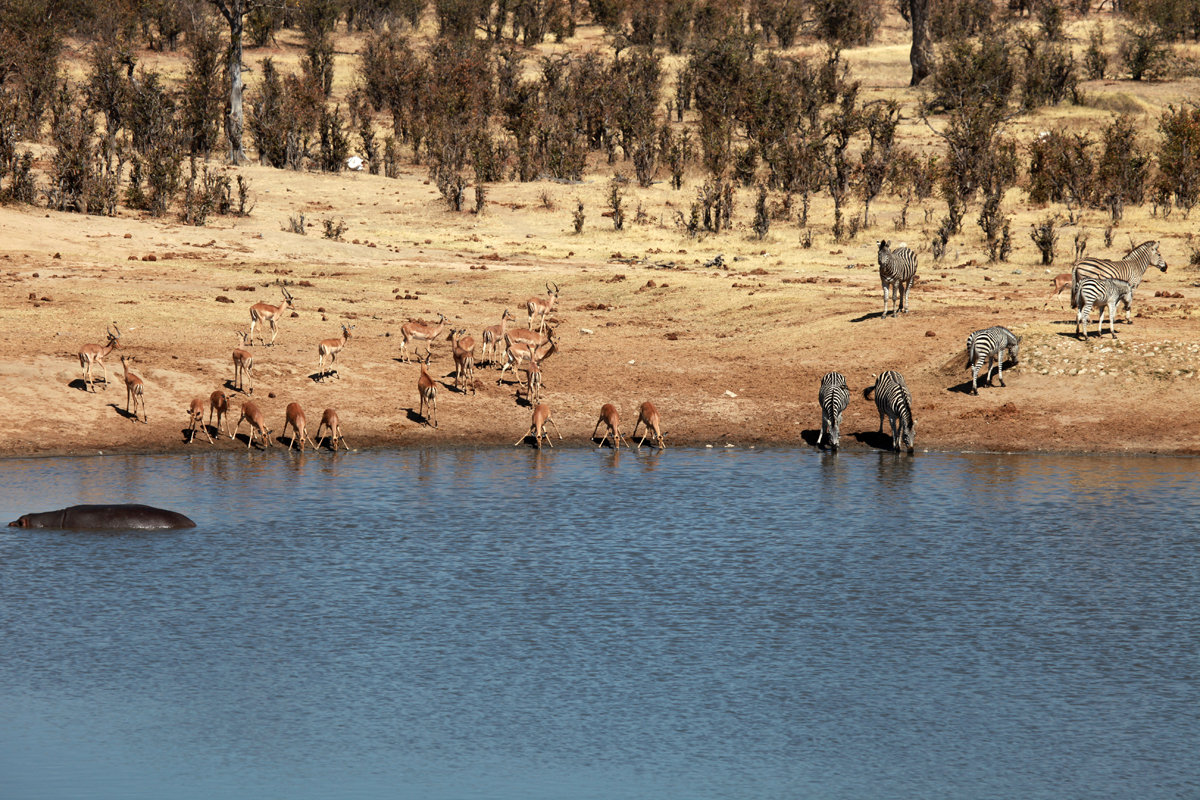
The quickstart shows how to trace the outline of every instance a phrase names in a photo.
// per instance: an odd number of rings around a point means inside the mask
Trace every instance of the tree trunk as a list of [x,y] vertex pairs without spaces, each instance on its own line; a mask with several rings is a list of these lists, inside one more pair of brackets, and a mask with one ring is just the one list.
[[229,148],[229,160],[231,164],[237,165],[249,162],[243,146],[244,117],[243,98],[244,83],[242,77],[242,38],[244,27],[244,19],[250,8],[252,0],[210,0],[217,6],[229,25],[230,35],[229,62],[230,91],[229,102],[225,120],[225,130]]
[[910,53],[910,63],[912,67],[910,86],[915,87],[933,71],[933,57],[932,42],[929,30],[929,0],[907,0],[912,28],[912,45]]

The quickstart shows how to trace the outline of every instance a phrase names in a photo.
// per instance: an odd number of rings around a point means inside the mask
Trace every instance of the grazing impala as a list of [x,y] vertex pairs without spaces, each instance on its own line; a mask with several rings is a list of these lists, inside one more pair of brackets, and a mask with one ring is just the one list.
[[537,361],[543,363],[559,351],[558,343],[554,335],[554,331],[552,327],[547,334],[548,342],[540,348],[535,348],[525,344],[513,344],[508,346],[505,352],[505,362],[501,370],[501,375],[497,382],[498,386],[502,382],[504,373],[511,367],[516,374],[522,362],[527,361],[536,353]]
[[525,302],[529,318],[526,326],[532,330],[532,323],[535,316],[540,316],[538,332],[545,328],[545,318],[547,313],[554,309],[559,293],[557,283],[552,290],[549,282],[546,286],[548,293],[547,298],[537,297],[530,298]]
[[327,426],[331,433],[331,449],[336,452],[339,438],[348,451],[350,449],[348,445],[341,433],[340,422],[337,412],[331,408],[327,408],[324,412],[316,434],[316,439],[319,445],[321,438],[322,429]]
[[[215,412],[217,423],[216,429],[220,432],[225,432],[231,439],[235,437],[228,431],[229,413],[228,398],[222,390],[216,390],[210,396],[209,424],[211,424]],[[224,428],[222,425],[222,418],[224,418]]]
[[1045,303],[1044,308],[1048,306],[1049,302],[1056,296],[1057,296],[1066,288],[1070,287],[1072,282],[1072,273],[1063,273],[1056,276],[1052,279],[1054,290]]
[[432,412],[432,427],[437,428],[436,411],[436,384],[426,371],[425,364],[421,362],[418,388],[420,396],[420,406],[419,415],[425,417],[426,424],[430,424],[430,417],[425,415],[425,405],[429,405]]
[[640,407],[638,420],[635,424],[635,428],[630,438],[636,437],[636,433],[638,426],[644,423],[646,427],[641,440],[637,445],[639,449],[651,432],[657,445],[661,449],[665,449],[665,444],[661,431],[661,424],[658,410],[652,402],[646,401]]
[[133,361],[133,357],[121,356],[121,361],[124,371],[124,378],[127,388],[127,413],[129,412],[131,399],[133,404],[133,415],[136,422],[138,418],[137,409],[140,402],[143,417],[142,421],[148,424],[144,396],[144,384],[142,379],[128,370],[128,362]]
[[253,445],[255,431],[257,430],[263,442],[264,449],[270,446],[270,437],[274,431],[265,428],[265,420],[262,412],[253,401],[247,401],[242,405],[241,416],[235,428],[234,434],[235,438],[243,421],[248,421],[250,425],[250,430],[247,450]]
[[206,435],[210,443],[214,443],[212,438],[203,422],[204,412],[204,403],[203,398],[197,397],[192,400],[189,407],[189,415],[188,444],[193,443],[195,438],[195,431],[198,425]]
[[[619,432],[619,414],[615,406],[611,404],[603,404],[598,421],[590,438],[593,439],[601,424],[606,425],[607,430],[597,448],[601,448],[611,434],[614,449],[619,449],[621,440],[625,437]],[[630,443],[626,440],[626,447]]]
[[553,447],[552,442],[546,432],[546,423],[553,424],[556,432],[562,441],[562,437],[556,424],[550,417],[551,412],[548,404],[537,404],[533,411],[530,429],[513,446],[520,445],[529,436],[534,436],[536,446],[540,449],[543,436],[549,445]]
[[288,451],[292,450],[297,437],[299,437],[302,453],[306,439],[316,450],[318,446],[307,437],[306,417],[299,403],[293,402],[286,407],[286,416],[283,434],[286,437],[289,426],[292,428],[293,434],[289,441]]
[[[278,307],[265,303],[258,303],[253,305],[250,310],[251,320],[250,333],[246,340],[247,344],[251,346],[255,327],[264,323],[268,324],[273,334],[270,344],[273,346],[277,333],[277,321],[285,311],[295,308],[293,298],[286,288],[280,286],[284,299]],[[263,341],[260,328],[259,341]]]
[[[244,349],[236,348],[231,352],[235,369],[235,376],[231,385],[235,391],[240,390],[247,394],[252,394],[253,390],[252,381],[252,371],[254,359],[253,354]],[[239,336],[240,342],[243,346],[249,346],[249,335],[239,331],[235,335]],[[244,382],[245,378],[250,378],[250,388],[248,392],[244,388]]]
[[[105,345],[84,344],[79,353],[80,364],[84,371],[85,390],[90,386],[92,392],[95,392],[92,376],[92,366],[97,363],[102,367],[105,391],[108,385],[107,370],[103,360],[113,349],[121,349],[119,342],[121,335],[118,327],[115,334],[110,330],[106,329],[108,338]],[[115,321],[112,326],[116,327]]]
[[515,317],[505,308],[499,325],[485,327],[482,332],[482,347],[480,357],[481,361],[491,352],[492,356],[488,363],[495,364],[497,360],[496,354],[499,350],[499,344],[504,341],[508,320],[515,320]]
[[[441,332],[447,319],[439,312],[439,323],[435,326],[412,322],[408,322],[401,327],[402,342],[400,348],[401,359],[406,362],[409,360],[406,350],[410,341],[425,341],[427,346],[426,364],[428,363],[431,353],[431,343]],[[414,353],[416,346],[414,344]]]
[[324,360],[326,356],[330,356],[330,367],[329,371],[336,375],[340,381],[340,375],[334,365],[337,355],[341,351],[352,336],[351,332],[356,326],[352,325],[348,328],[342,323],[342,334],[340,338],[323,340],[319,343],[318,350],[320,358],[318,382],[329,374],[324,369]]
[[474,341],[472,337],[465,336],[466,330],[462,329],[452,334],[453,348],[453,356],[456,368],[455,377],[455,388],[461,388],[465,394],[467,384],[471,387],[472,395],[476,393],[474,373]]

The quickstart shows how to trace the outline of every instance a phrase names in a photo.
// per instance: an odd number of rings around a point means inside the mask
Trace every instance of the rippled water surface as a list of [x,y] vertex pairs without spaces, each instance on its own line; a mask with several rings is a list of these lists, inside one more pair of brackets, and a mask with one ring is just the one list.
[[660,455],[514,449],[326,454],[235,453],[0,461],[0,521],[80,502],[143,502],[183,511],[199,523],[195,530],[149,534],[0,529],[0,797],[8,798],[1194,798],[1200,795],[1200,490],[1200,461],[1181,459],[855,453],[832,456],[805,450],[672,450]]

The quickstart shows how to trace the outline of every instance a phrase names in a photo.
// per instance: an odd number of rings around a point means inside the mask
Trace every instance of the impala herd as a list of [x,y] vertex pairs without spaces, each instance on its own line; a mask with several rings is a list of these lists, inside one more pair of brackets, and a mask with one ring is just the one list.
[[[509,329],[508,323],[517,319],[505,308],[498,324],[482,329],[480,361],[500,370],[499,385],[510,368],[517,377],[517,397],[523,392],[533,411],[530,427],[517,444],[532,436],[537,447],[551,440],[545,429],[549,423],[562,439],[548,405],[542,402],[543,365],[559,351],[555,324],[546,318],[558,305],[559,285],[546,283],[547,295],[531,297],[524,303],[528,314],[527,328]],[[278,334],[278,318],[295,307],[295,300],[287,289],[281,286],[283,301],[277,306],[259,302],[250,307],[250,332],[236,331],[240,346],[232,350],[234,373],[226,387],[245,396],[237,423],[230,432],[230,396],[222,390],[213,391],[207,402],[208,420],[204,421],[206,402],[199,396],[189,402],[186,441],[192,444],[199,429],[213,445],[210,427],[234,440],[245,422],[249,427],[247,449],[252,448],[257,435],[263,449],[270,447],[274,429],[268,428],[263,412],[252,399],[254,355],[248,348],[253,347],[256,327],[260,344],[273,347]],[[426,350],[423,360],[418,356],[418,416],[430,427],[438,428],[436,403],[439,383],[425,369],[432,356],[432,344],[444,331],[448,319],[441,313],[436,326],[412,321],[401,326],[400,362],[410,362],[409,345],[424,341]],[[298,445],[302,453],[306,443],[319,450],[324,429],[328,429],[327,446],[336,453],[339,443],[348,450],[336,409],[326,408],[313,438],[309,436],[305,413],[299,402],[288,403],[281,439],[288,436],[288,451]],[[638,448],[649,438],[660,449],[665,448],[658,411],[651,401],[641,405],[633,432],[627,440],[619,431],[619,413],[613,404],[605,404],[591,438],[593,442],[602,423],[607,427],[598,447],[611,440],[614,449],[636,437],[639,426],[646,426]],[[475,352],[476,340],[463,328],[449,330],[455,369],[454,390],[476,394]],[[121,329],[113,322],[104,345],[84,344],[78,355],[84,374],[84,390],[96,393],[92,367],[100,365],[105,390],[109,382],[104,358],[115,349],[123,349]],[[323,384],[330,375],[341,380],[335,361],[353,337],[354,325],[341,324],[341,336],[318,342],[318,368],[312,380]],[[120,355],[127,392],[126,415],[147,424],[144,380],[130,371],[133,355]],[[262,325],[268,325],[273,335],[268,343],[263,336]]]

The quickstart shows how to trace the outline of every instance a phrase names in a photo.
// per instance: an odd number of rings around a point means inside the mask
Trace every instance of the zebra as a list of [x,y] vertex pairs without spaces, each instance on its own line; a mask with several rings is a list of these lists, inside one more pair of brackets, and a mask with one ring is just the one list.
[[1016,336],[1008,329],[1002,326],[995,326],[977,331],[970,334],[967,339],[967,361],[966,368],[972,369],[972,394],[977,396],[977,374],[986,361],[988,366],[985,380],[987,385],[991,386],[992,366],[993,361],[998,370],[1000,385],[1005,386],[1002,366],[1006,349],[1011,356],[1014,365],[1019,363],[1019,348],[1022,337]]
[[886,318],[889,298],[893,285],[895,289],[895,298],[893,302],[893,318],[902,311],[908,313],[908,294],[915,280],[917,268],[917,256],[911,249],[902,244],[894,250],[890,249],[889,242],[883,239],[879,244],[878,256],[879,272],[883,288],[884,306],[882,317]]
[[839,448],[840,430],[843,413],[848,405],[849,393],[844,375],[837,372],[829,372],[822,378],[819,391],[819,404],[822,410],[821,431],[817,440],[818,447],[828,435],[829,446],[835,451]]
[[1086,258],[1076,263],[1072,270],[1072,309],[1079,309],[1082,305],[1079,301],[1079,287],[1082,279],[1088,277],[1100,279],[1109,278],[1127,282],[1130,290],[1129,301],[1126,307],[1126,323],[1132,325],[1132,292],[1138,287],[1147,268],[1153,266],[1165,273],[1168,267],[1159,249],[1159,242],[1151,240],[1140,244],[1119,261],[1090,258]]
[[903,443],[910,455],[914,451],[915,428],[915,420],[912,413],[912,402],[911,395],[902,376],[896,371],[885,371],[877,377],[874,385],[866,388],[863,393],[864,399],[870,400],[872,392],[880,417],[879,433],[883,433],[883,420],[886,415],[891,423],[893,444],[892,449],[899,452]]
[[[1099,279],[1087,277],[1081,280],[1078,289],[1078,294],[1081,305],[1077,315],[1076,336],[1086,341],[1088,336],[1087,329],[1090,322],[1090,314],[1094,305],[1100,306],[1100,315],[1098,325],[1098,335],[1102,336],[1102,326],[1105,310],[1107,309],[1110,321],[1110,332],[1113,339],[1117,338],[1114,327],[1114,322],[1117,302],[1122,302],[1128,309],[1132,301],[1132,288],[1128,282],[1112,279]],[[1080,325],[1083,325],[1083,332],[1080,336]]]

